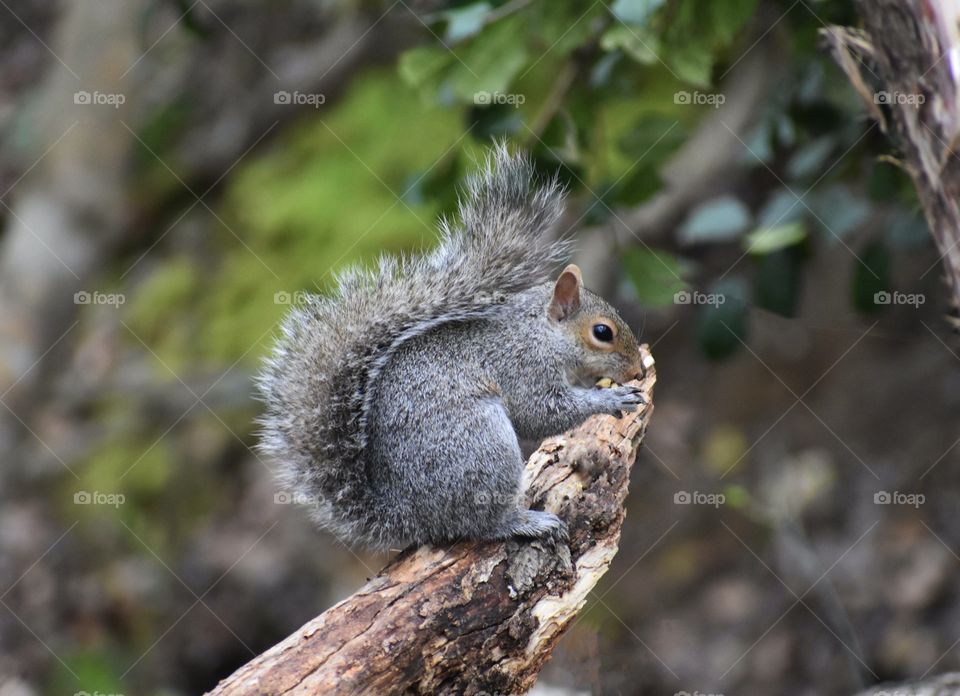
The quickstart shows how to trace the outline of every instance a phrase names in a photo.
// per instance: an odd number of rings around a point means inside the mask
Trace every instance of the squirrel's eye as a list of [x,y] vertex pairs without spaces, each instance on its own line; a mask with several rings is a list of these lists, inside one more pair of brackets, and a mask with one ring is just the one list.
[[614,337],[613,330],[609,325],[601,323],[593,325],[592,330],[593,335],[598,341],[605,342],[612,342]]

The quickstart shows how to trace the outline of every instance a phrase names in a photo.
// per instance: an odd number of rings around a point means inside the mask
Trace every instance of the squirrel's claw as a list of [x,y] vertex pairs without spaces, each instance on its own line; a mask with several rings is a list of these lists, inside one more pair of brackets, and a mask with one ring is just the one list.
[[637,410],[638,407],[647,403],[646,399],[639,388],[632,386],[619,386],[612,388],[603,390],[605,395],[609,398],[608,404],[610,408],[606,412],[617,417],[622,417],[623,412],[631,412]]

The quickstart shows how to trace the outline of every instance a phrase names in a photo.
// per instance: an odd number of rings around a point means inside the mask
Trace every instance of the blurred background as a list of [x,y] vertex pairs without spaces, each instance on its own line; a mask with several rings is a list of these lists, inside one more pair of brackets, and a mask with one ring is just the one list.
[[[804,0],[512,0],[505,2],[136,0],[0,1],[0,694],[197,694],[358,587],[388,559],[354,551],[315,531],[255,450],[258,407],[250,381],[284,314],[302,291],[324,292],[338,268],[434,244],[438,216],[454,214],[458,185],[498,137],[531,152],[544,173],[559,171],[571,193],[561,233],[574,236],[587,284],[612,298],[657,358],[656,414],[634,471],[620,553],[540,678],[563,693],[849,694],[863,684],[960,669],[960,546],[957,417],[960,413],[960,359],[939,259],[896,151],[818,44],[818,29],[857,22],[851,3]],[[875,93],[878,107],[903,96]]]

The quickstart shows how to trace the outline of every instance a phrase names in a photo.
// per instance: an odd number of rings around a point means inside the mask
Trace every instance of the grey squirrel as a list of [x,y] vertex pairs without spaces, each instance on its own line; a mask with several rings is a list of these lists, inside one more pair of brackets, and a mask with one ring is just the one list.
[[374,271],[352,269],[341,275],[331,296],[310,295],[287,315],[275,347],[257,380],[266,407],[260,447],[282,465],[281,482],[309,502],[313,519],[344,542],[380,550],[469,539],[543,538],[555,541],[566,539],[566,525],[552,513],[522,509],[521,473],[525,465],[517,438],[541,439],[572,428],[594,413],[617,414],[645,403],[638,390],[629,386],[597,387],[598,379],[627,382],[640,372],[638,344],[629,327],[606,301],[584,287],[579,269],[569,264],[553,282],[547,276],[570,250],[550,234],[563,209],[563,192],[556,178],[538,185],[531,161],[499,145],[479,174],[469,178],[459,208],[459,224],[440,223],[440,245],[422,257],[382,258]]

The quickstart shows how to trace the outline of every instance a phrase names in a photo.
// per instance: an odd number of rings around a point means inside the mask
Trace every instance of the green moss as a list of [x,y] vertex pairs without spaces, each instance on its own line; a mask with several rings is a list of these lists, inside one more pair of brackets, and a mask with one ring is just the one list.
[[[199,404],[177,423],[163,422],[149,428],[135,426],[138,415],[115,421],[117,433],[109,436],[73,467],[80,479],[67,479],[60,494],[67,518],[83,517],[89,523],[83,526],[84,532],[96,535],[104,533],[117,534],[132,550],[150,555],[137,539],[125,533],[120,522],[132,529],[148,547],[162,556],[175,553],[179,546],[189,540],[203,520],[232,504],[230,495],[219,478],[217,466],[223,453],[241,447],[249,433],[251,418],[248,401],[243,408],[219,412],[216,417]],[[107,421],[111,413],[119,407],[119,402],[105,408],[101,419]]]
[[152,433],[139,435],[125,433],[110,439],[88,455],[77,470],[81,481],[73,481],[78,490],[108,493],[122,492],[128,499],[134,496],[151,497],[163,490],[169,481],[173,466],[173,457],[164,439]]
[[214,267],[202,269],[188,261],[174,258],[160,267],[138,292],[128,311],[131,328],[177,373],[205,362],[254,364],[269,344],[268,337],[288,306],[274,300],[277,293],[328,288],[334,271],[351,263],[371,261],[381,253],[421,248],[434,243],[436,209],[432,204],[402,200],[406,188],[452,148],[454,154],[463,147],[459,111],[426,106],[388,70],[368,72],[335,106],[292,127],[270,148],[262,148],[242,161],[231,174],[223,201],[210,224],[211,235],[224,252]]
[[63,653],[63,663],[55,661],[48,679],[46,694],[76,694],[80,693],[99,694],[122,694],[127,692],[120,675],[123,669],[117,656],[113,651],[116,646],[104,644],[95,649],[86,649],[82,651]]
[[189,367],[189,349],[192,323],[188,320],[189,308],[193,306],[203,287],[199,270],[194,261],[183,257],[175,257],[161,264],[137,290],[127,308],[125,321],[135,336],[130,339],[139,344],[138,338],[151,347],[158,359],[153,361],[157,373],[163,380],[176,380],[170,370],[178,372]]

